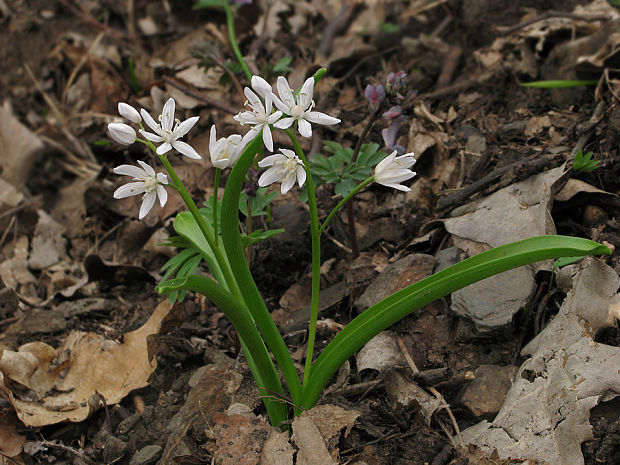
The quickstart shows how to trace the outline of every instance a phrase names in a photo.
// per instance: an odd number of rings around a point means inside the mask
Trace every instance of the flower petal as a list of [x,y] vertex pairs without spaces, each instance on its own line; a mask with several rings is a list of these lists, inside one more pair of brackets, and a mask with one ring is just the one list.
[[156,197],[156,192],[152,191],[144,195],[142,204],[139,213],[139,220],[143,219],[150,211],[155,203]]
[[188,119],[180,123],[179,125],[174,132],[174,134],[177,138],[183,136],[189,132],[199,119],[199,118],[200,117],[196,116]]
[[201,159],[201,156],[188,144],[182,141],[176,140],[171,143],[173,148],[175,149],[183,155],[193,159]]
[[244,89],[244,93],[248,101],[252,108],[257,109],[260,105],[260,107],[264,108],[259,98],[250,88],[246,87]]
[[339,119],[320,112],[315,111],[311,111],[304,114],[304,119],[312,123],[324,125],[331,125],[340,123],[342,121]]
[[167,202],[168,196],[166,189],[161,185],[157,185],[156,190],[157,196],[159,200],[160,206],[163,208]]
[[151,116],[145,109],[141,109],[141,113],[142,117],[147,125],[148,126],[154,131],[159,134],[160,132],[161,134],[161,129],[159,125]]
[[263,127],[263,141],[265,145],[266,148],[271,152],[273,152],[273,141],[271,131],[268,125],[266,123]]
[[163,131],[172,131],[174,125],[175,119],[175,101],[173,98],[169,98],[164,105],[163,110],[161,116],[161,127]]
[[159,183],[166,184],[167,186],[168,182],[167,175],[162,173],[158,173],[157,175],[157,179]]
[[121,165],[114,168],[114,173],[119,175],[123,175],[130,176],[133,178],[141,178],[147,176],[147,173],[139,167],[131,165]]
[[254,75],[251,79],[251,86],[261,97],[266,98],[266,94],[267,95],[272,93],[272,88],[261,76]]
[[254,113],[247,111],[243,111],[245,112],[241,112],[233,117],[234,120],[237,121],[243,125],[246,124],[252,124],[250,125],[258,124],[258,122]]
[[209,152],[211,156],[212,158],[216,147],[216,126],[212,125],[210,132],[209,147]]
[[282,154],[275,154],[267,156],[258,162],[258,166],[262,168],[273,165],[276,161],[281,160],[285,158]]
[[156,153],[159,155],[166,153],[172,149],[172,147],[171,143],[167,142],[165,142],[157,148]]
[[267,186],[275,182],[279,182],[282,178],[284,173],[275,167],[271,167],[261,175],[258,181],[258,185],[261,187]]
[[310,77],[303,83],[302,87],[298,96],[298,105],[305,110],[306,110],[310,107],[312,103],[314,84],[314,77]]
[[298,128],[299,132],[303,137],[310,138],[312,135],[312,128],[309,122],[304,119],[299,119],[298,122]]
[[152,142],[157,143],[163,142],[164,140],[161,136],[148,132],[144,130],[139,130],[140,133],[143,137]]
[[142,167],[146,174],[151,177],[155,177],[156,175],[155,171],[154,170],[151,166],[146,163],[142,161],[138,160],[138,164]]
[[286,117],[274,123],[274,127],[282,129],[286,129],[290,127],[293,123],[296,120],[292,117]]
[[274,113],[268,116],[267,121],[268,124],[273,124],[279,120],[279,119],[282,115],[282,111],[279,111],[279,110]]
[[285,194],[294,186],[296,179],[296,171],[292,171],[287,173],[286,177],[282,180],[281,189],[281,194]]
[[292,108],[296,103],[288,81],[282,76],[278,77],[276,87],[277,85],[278,94],[283,104],[284,108],[278,107],[282,111],[287,114],[290,114]]
[[119,187],[114,193],[113,196],[116,199],[120,199],[132,196],[141,194],[145,192],[144,182],[132,182]]
[[303,187],[307,177],[305,169],[304,169],[303,165],[301,165],[297,167],[297,177],[298,183],[300,188]]

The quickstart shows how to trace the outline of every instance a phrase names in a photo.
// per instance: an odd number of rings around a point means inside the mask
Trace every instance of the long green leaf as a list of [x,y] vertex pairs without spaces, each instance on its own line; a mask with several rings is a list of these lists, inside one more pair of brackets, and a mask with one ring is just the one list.
[[196,221],[190,212],[180,212],[175,218],[173,226],[177,234],[185,239],[194,246],[206,262],[211,272],[222,285],[227,286],[221,269],[218,264],[216,257]]
[[565,236],[539,236],[492,249],[456,264],[410,286],[385,299],[369,308],[353,320],[331,341],[314,363],[308,381],[303,385],[302,400],[302,407],[307,408],[314,406],[326,384],[343,363],[377,334],[418,309],[442,297],[466,286],[496,274],[527,264],[542,260],[570,256],[598,255],[612,253],[608,248],[590,240]]
[[239,198],[246,174],[262,144],[262,133],[260,133],[247,146],[233,168],[229,176],[223,197],[221,227],[222,239],[230,265],[245,301],[269,348],[272,352],[285,378],[294,403],[298,401],[301,389],[297,373],[285,343],[263,300],[252,276],[246,260],[240,235],[238,211]]
[[206,296],[221,310],[234,326],[244,346],[244,351],[251,367],[259,388],[263,390],[263,400],[273,425],[277,426],[287,419],[287,409],[284,403],[278,400],[272,400],[269,396],[283,392],[279,377],[268,351],[254,323],[251,314],[245,305],[239,301],[223,287],[208,277],[204,276],[193,275],[185,278],[175,278],[158,286],[158,291],[164,293],[194,291]]

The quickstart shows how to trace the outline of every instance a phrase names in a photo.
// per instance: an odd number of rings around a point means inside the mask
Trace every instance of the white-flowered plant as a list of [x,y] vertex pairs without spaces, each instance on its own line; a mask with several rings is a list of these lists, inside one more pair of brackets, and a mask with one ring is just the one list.
[[281,182],[281,193],[284,195],[292,188],[297,180],[300,189],[306,181],[306,173],[303,162],[292,150],[284,149],[280,149],[281,154],[274,154],[266,157],[257,163],[260,168],[270,167],[261,176],[258,181],[259,186],[264,187],[277,182]]
[[220,169],[225,169],[233,166],[236,161],[239,157],[243,149],[242,136],[234,134],[224,138],[217,139],[215,124],[211,128],[210,134],[209,149],[211,162],[214,167]]
[[[139,113],[126,103],[119,104],[119,113],[140,128],[140,133],[146,140],[137,138],[134,128],[125,123],[110,123],[107,128],[113,140],[125,145],[138,141],[148,146],[157,156],[189,210],[177,214],[173,226],[178,236],[170,238],[169,245],[184,249],[164,265],[166,271],[157,291],[168,294],[172,301],[181,300],[187,291],[200,292],[212,301],[229,319],[235,328],[248,363],[263,397],[263,401],[272,423],[277,426],[315,405],[326,385],[346,360],[377,334],[421,307],[467,285],[503,271],[541,259],[607,253],[608,249],[585,239],[545,236],[503,246],[467,260],[391,295],[358,315],[329,342],[317,358],[314,353],[319,303],[321,268],[321,235],[330,221],[357,192],[374,182],[403,191],[411,190],[403,182],[416,175],[411,169],[416,160],[411,153],[398,157],[396,150],[382,160],[376,147],[363,149],[362,140],[355,150],[332,143],[334,163],[323,156],[315,166],[329,165],[338,168],[343,161],[359,164],[363,169],[347,171],[352,189],[341,191],[343,199],[324,219],[320,220],[313,177],[305,153],[292,126],[296,124],[302,137],[312,136],[312,124],[336,124],[341,120],[313,110],[314,85],[325,71],[321,70],[305,82],[297,94],[283,77],[277,79],[278,97],[274,95],[270,84],[258,76],[248,77],[254,90],[246,88],[245,93],[252,111],[243,111],[234,118],[241,123],[253,126],[244,137],[234,134],[217,140],[215,124],[211,127],[209,147],[212,164],[216,168],[212,202],[199,209],[165,154],[173,149],[190,158],[200,158],[194,149],[180,139],[197,123],[197,116],[181,122],[174,120],[175,102],[168,100],[157,124],[144,109]],[[285,195],[297,184],[306,189],[312,242],[312,270],[311,299],[305,363],[302,381],[285,342],[273,320],[251,274],[244,248],[279,231],[251,231],[251,221],[241,228],[239,214],[241,194],[249,179],[255,179],[255,163],[264,170],[258,179],[260,187],[280,182],[280,192]],[[132,177],[132,181],[118,188],[114,194],[115,198],[143,195],[139,218],[144,218],[158,199],[161,206],[166,204],[168,177],[139,160],[138,166],[122,165],[115,168],[115,173]],[[284,148],[263,158],[263,144],[273,152],[272,127],[286,133],[294,150]],[[224,168],[232,168],[228,175],[221,204],[217,194],[220,178]],[[246,214],[251,219],[249,193]],[[153,133],[144,131],[142,120],[146,123]],[[202,263],[209,272],[198,271]],[[218,225],[218,208],[222,213]]]
[[148,140],[154,143],[161,143],[156,152],[159,155],[165,154],[173,148],[182,154],[193,159],[200,159],[200,156],[188,143],[178,140],[189,132],[199,119],[199,117],[192,117],[182,122],[175,118],[175,102],[173,98],[169,98],[165,104],[162,113],[159,117],[159,124],[154,120],[146,110],[142,109],[141,112],[142,117],[146,123],[155,133],[148,132],[142,129],[140,130],[140,134]]
[[273,108],[273,93],[266,93],[265,98],[265,103],[250,89],[246,87],[243,92],[252,111],[242,111],[233,118],[243,125],[253,125],[250,130],[243,138],[244,145],[255,137],[258,133],[262,131],[262,136],[265,146],[269,151],[273,151],[273,140],[270,125],[274,124],[282,115],[281,111],[272,112]]
[[410,188],[399,184],[415,176],[416,172],[409,170],[416,162],[413,152],[397,157],[397,150],[395,150],[389,155],[376,165],[374,172],[374,181],[385,186],[407,192],[411,190]]
[[138,160],[139,167],[131,165],[121,165],[113,169],[114,173],[120,175],[131,176],[134,182],[131,182],[120,187],[113,194],[114,198],[119,199],[143,194],[143,198],[139,214],[139,219],[143,219],[149,212],[155,203],[156,199],[159,199],[160,206],[164,207],[168,197],[164,185],[168,184],[168,180],[166,175],[162,173],[156,173],[152,167],[143,161]]
[[279,98],[274,98],[274,103],[287,117],[281,119],[274,124],[275,127],[283,129],[289,128],[293,123],[297,122],[299,133],[304,137],[308,138],[312,136],[312,127],[310,123],[325,125],[332,125],[340,123],[340,119],[325,114],[317,111],[313,111],[314,105],[313,97],[314,91],[314,77],[308,78],[304,83],[296,99],[285,77],[281,76],[277,80],[277,87]]

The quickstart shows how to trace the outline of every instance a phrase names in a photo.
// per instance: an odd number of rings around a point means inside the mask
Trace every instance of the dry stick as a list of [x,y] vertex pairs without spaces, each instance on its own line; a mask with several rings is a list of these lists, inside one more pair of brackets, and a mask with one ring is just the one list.
[[238,110],[233,108],[222,102],[209,98],[198,92],[190,88],[176,79],[172,77],[166,76],[162,76],[163,80],[167,83],[180,90],[190,96],[199,100],[208,105],[213,106],[230,114],[236,115],[238,112]]
[[4,243],[4,242],[10,231],[15,222],[15,216],[13,215],[10,220],[9,223],[4,232],[0,238],[0,246],[1,248]]
[[342,30],[352,17],[353,14],[356,8],[347,2],[343,2],[340,10],[324,29],[324,34],[318,49],[317,51],[318,55],[324,56],[328,56],[332,49],[333,42],[338,33]]
[[482,190],[500,179],[503,175],[512,170],[517,169],[521,171],[525,170],[530,173],[539,170],[552,162],[553,157],[540,157],[540,154],[536,154],[523,161],[518,161],[497,169],[475,182],[448,196],[439,199],[436,206],[438,210],[442,210],[454,207],[466,201],[474,194]]
[[593,134],[595,128],[598,124],[603,118],[606,107],[605,101],[600,101],[597,105],[594,111],[582,133],[575,146],[572,150],[569,157],[569,161],[573,160],[578,152],[583,149],[586,144]]
[[61,126],[61,130],[67,139],[72,142],[75,148],[84,153],[92,162],[97,163],[95,156],[87,145],[80,142],[68,129],[68,124],[65,116],[59,109],[55,102],[41,86],[28,64],[24,64],[24,67],[35,86],[57,118]]
[[85,453],[72,447],[51,441],[43,440],[40,444],[46,447],[54,448],[68,452],[82,460],[88,464],[97,465],[88,457],[87,457]]
[[611,20],[612,18],[602,15],[588,16],[584,16],[574,13],[550,10],[534,18],[510,27],[500,27],[496,28],[498,34],[503,36],[508,35],[531,24],[553,18],[565,18],[588,22],[607,21]]
[[[461,447],[465,447],[465,444],[461,434],[460,429],[453,414],[449,405],[438,390],[431,386],[427,386],[426,389],[432,393],[436,398],[440,400],[443,405],[443,407],[447,412],[453,424],[453,426],[459,439]],[[397,337],[397,342],[408,364],[414,375],[420,372],[410,355],[401,337]],[[448,439],[452,441],[451,436],[446,432]]]
[[87,61],[92,50],[99,44],[105,33],[104,32],[100,32],[86,52],[82,56],[79,62],[74,68],[71,73],[63,90],[61,97],[61,103],[64,104],[66,103],[66,96],[69,89],[78,73],[82,68]]
[[69,11],[86,23],[116,39],[126,39],[127,35],[122,32],[104,24],[98,21],[84,8],[80,5],[79,9],[74,6],[67,0],[60,0],[60,3],[66,7]]

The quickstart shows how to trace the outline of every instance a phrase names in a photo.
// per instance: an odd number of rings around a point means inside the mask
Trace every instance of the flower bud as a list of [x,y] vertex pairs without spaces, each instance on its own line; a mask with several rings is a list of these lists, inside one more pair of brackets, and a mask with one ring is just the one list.
[[381,85],[374,86],[370,84],[368,84],[364,91],[364,95],[369,104],[370,109],[372,114],[376,113],[381,105],[385,97],[385,88]]
[[137,137],[135,130],[130,126],[126,124],[122,123],[109,123],[108,126],[108,132],[112,139],[119,143],[123,145],[129,145],[135,142]]
[[391,108],[382,114],[383,118],[390,121],[395,119],[402,115],[402,108],[399,106],[392,106]]
[[396,73],[390,72],[386,79],[386,89],[389,95],[397,95],[403,89],[406,84],[405,80],[407,75],[403,70]]
[[120,101],[118,104],[118,110],[119,114],[127,119],[131,122],[135,124],[139,124],[142,120],[139,113],[136,109],[129,105]]

